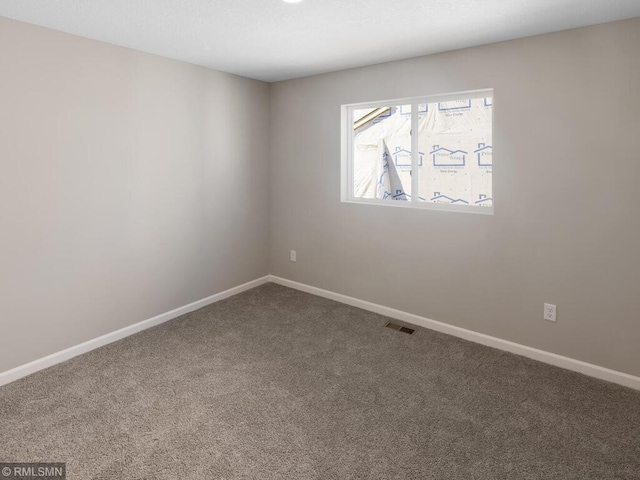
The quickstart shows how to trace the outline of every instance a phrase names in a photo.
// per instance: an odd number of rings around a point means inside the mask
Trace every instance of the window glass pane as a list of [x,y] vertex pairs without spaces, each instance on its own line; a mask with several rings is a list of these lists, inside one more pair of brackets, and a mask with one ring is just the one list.
[[353,197],[360,198],[394,201],[411,201],[411,104],[387,107],[357,109],[353,110]]
[[418,169],[419,200],[425,202],[492,207],[492,98],[475,98],[471,99],[422,104],[419,109],[419,147],[420,163]]

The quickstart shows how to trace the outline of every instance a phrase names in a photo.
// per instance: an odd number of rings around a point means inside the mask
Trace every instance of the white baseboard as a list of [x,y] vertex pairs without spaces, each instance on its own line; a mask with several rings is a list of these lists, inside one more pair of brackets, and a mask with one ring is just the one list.
[[4,372],[0,373],[0,386],[4,385],[87,352],[147,329],[268,282],[272,282],[393,318],[477,343],[516,354],[593,377],[640,390],[640,377],[635,376],[603,367],[473,331],[345,295],[271,275],[268,275],[227,290],[140,322],[25,364]]
[[538,349],[448,324],[352,297],[271,275],[269,277],[271,282],[370,311],[392,318],[484,345],[516,354],[603,380],[640,390],[640,377],[635,376]]
[[265,276],[232,288],[148,319],[63,350],[14,368],[10,370],[0,373],[0,386],[4,385],[36,372],[52,366],[116,341],[178,317],[268,282],[270,276]]

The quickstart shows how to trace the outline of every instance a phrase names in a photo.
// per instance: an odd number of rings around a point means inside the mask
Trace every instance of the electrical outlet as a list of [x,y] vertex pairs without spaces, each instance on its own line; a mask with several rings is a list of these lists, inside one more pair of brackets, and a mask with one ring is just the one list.
[[296,262],[296,252],[295,250],[291,250],[290,254],[290,258],[292,262]]
[[544,319],[548,321],[554,322],[558,321],[556,319],[556,305],[544,303]]

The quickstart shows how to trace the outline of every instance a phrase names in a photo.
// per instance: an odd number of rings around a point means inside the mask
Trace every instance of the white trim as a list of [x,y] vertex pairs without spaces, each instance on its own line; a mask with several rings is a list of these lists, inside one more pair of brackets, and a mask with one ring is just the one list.
[[367,108],[406,105],[413,102],[420,103],[434,103],[434,101],[442,102],[469,99],[473,99],[482,98],[493,92],[493,86],[487,88],[449,93],[431,94],[419,96],[380,100],[343,104],[343,106],[352,107],[359,109]]
[[271,274],[235,287],[151,318],[55,353],[4,372],[0,373],[0,387],[29,375],[134,334],[263,284],[271,282],[353,306],[470,341],[516,354],[593,377],[640,390],[640,377],[635,376],[578,360],[455,326],[363,300],[286,279]]
[[404,201],[373,199],[354,198],[350,199],[342,200],[342,203],[366,205],[373,205],[389,207],[409,208],[414,209],[424,210],[443,211],[457,213],[465,213],[485,215],[494,215],[493,207],[484,207],[471,205],[439,203]]
[[269,275],[271,282],[333,300],[392,318],[440,332],[487,346],[516,354],[559,367],[603,380],[640,390],[640,377],[635,376],[578,360],[556,354],[477,332],[448,324],[370,302],[275,276]]
[[47,368],[98,348],[160,324],[245,291],[268,282],[270,277],[265,276],[213,295],[148,319],[82,343],[33,361],[4,372],[0,373],[0,386],[2,386],[36,372]]

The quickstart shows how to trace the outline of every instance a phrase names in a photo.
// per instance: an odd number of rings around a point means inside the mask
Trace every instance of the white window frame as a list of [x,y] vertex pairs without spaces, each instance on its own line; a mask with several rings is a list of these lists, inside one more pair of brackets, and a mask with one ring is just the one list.
[[[411,105],[412,132],[418,132],[418,105],[426,103],[434,103],[468,99],[494,97],[494,92],[492,88],[478,90],[379,101],[375,101],[341,105],[341,202],[349,203],[419,209],[490,215],[494,214],[495,197],[492,190],[493,205],[489,207],[483,207],[471,205],[454,205],[419,201],[417,193],[418,189],[418,175],[412,175],[412,195],[409,201],[370,199],[354,197],[353,192],[354,179],[353,172],[353,144],[354,140],[353,117],[353,111],[359,109],[388,107],[402,105]],[[417,172],[419,163],[419,135],[412,135],[412,172]],[[491,126],[493,139],[493,126],[494,106],[491,110]]]

